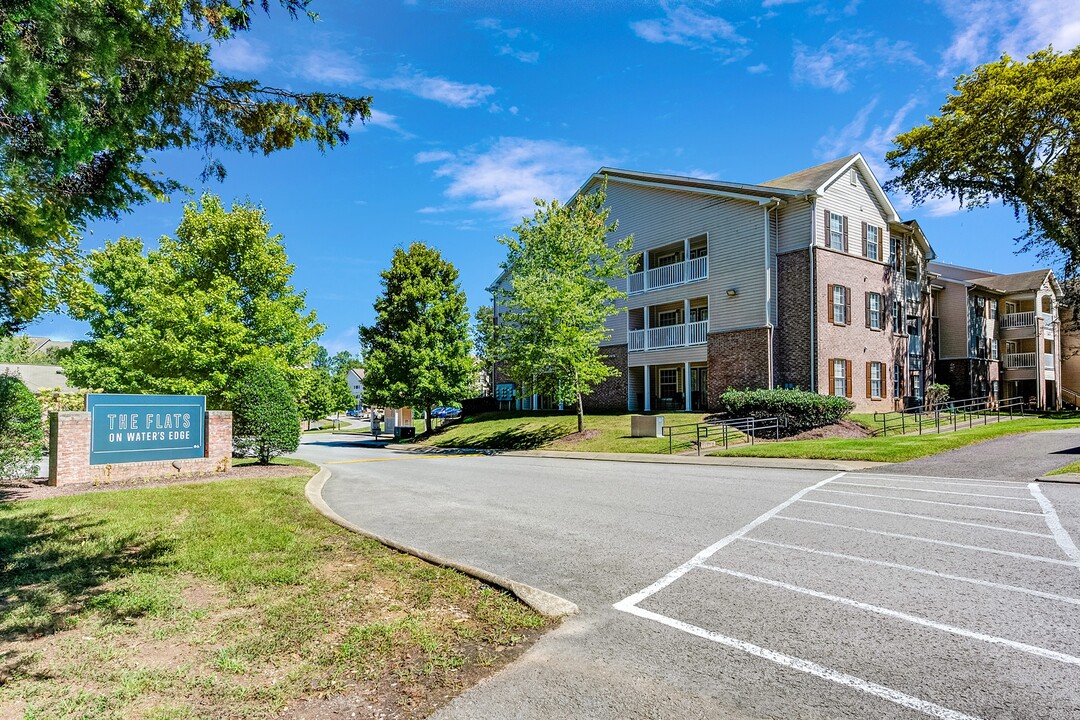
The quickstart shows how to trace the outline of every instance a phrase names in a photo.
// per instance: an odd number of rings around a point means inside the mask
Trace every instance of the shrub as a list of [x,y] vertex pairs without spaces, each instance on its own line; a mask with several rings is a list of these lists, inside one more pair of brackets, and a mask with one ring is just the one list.
[[854,404],[845,398],[792,389],[781,389],[735,390],[729,389],[720,396],[720,403],[724,411],[734,417],[753,417],[757,418],[780,417],[787,425],[790,432],[797,432],[836,423],[854,410]]
[[0,375],[0,479],[36,477],[39,469],[43,446],[42,412],[40,404],[34,394],[29,391],[19,378],[8,374]]
[[233,414],[233,441],[235,454],[242,457],[256,457],[259,464],[268,464],[273,457],[296,450],[299,444],[300,424],[298,408],[287,381],[281,371],[271,363],[253,361],[240,369],[239,379],[234,389]]

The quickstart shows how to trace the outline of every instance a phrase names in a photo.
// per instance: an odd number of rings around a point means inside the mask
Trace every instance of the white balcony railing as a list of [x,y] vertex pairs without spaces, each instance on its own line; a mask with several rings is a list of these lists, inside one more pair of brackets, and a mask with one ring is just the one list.
[[643,330],[630,330],[628,336],[628,351],[638,351],[651,350],[680,347],[691,345],[705,344],[707,340],[708,320]]
[[650,290],[673,286],[708,278],[708,256],[703,256],[684,262],[677,263],[630,274],[627,280],[627,294],[635,294]]
[[1000,325],[1001,329],[1007,329],[1025,327],[1033,327],[1035,323],[1035,314],[1032,310],[1026,312],[1006,313],[1001,316]]
[[1050,370],[1054,370],[1054,361],[1055,357],[1053,353],[1044,353],[1044,369]]
[[1004,365],[1006,369],[1013,369],[1036,368],[1036,357],[1037,353],[1033,352],[1023,352],[1021,353],[1013,353],[1004,355]]

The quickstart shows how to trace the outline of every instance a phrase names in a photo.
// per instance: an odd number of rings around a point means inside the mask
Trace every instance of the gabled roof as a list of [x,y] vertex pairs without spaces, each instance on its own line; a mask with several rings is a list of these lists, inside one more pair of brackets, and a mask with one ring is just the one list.
[[845,157],[762,183],[765,188],[781,188],[800,191],[806,193],[822,194],[825,190],[851,167],[857,167],[861,174],[871,180],[867,185],[885,211],[888,222],[900,222],[900,217],[877,180],[873,172],[859,152]]
[[765,201],[773,197],[798,197],[804,193],[798,191],[779,188],[768,188],[758,185],[643,172],[607,167],[602,167],[588,179],[584,185],[575,194],[574,198],[595,182],[606,177],[610,180],[628,182],[632,184],[662,185],[685,190],[737,197],[748,200]]
[[363,368],[350,368],[349,372],[357,378],[362,381],[365,376],[365,372]]
[[[1028,291],[1035,291],[1042,287],[1046,281],[1048,275],[1052,275],[1052,271],[1046,268],[1019,273],[1000,275],[990,275],[985,277],[975,278],[969,281],[974,285],[994,291],[1007,294]],[[1056,281],[1051,278],[1051,284],[1058,293]]]

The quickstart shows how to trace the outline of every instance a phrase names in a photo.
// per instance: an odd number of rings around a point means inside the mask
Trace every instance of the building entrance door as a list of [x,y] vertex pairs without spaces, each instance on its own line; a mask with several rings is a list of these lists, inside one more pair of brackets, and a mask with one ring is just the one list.
[[707,397],[707,385],[708,367],[691,367],[690,373],[691,387],[691,409],[695,411],[703,411],[706,409]]

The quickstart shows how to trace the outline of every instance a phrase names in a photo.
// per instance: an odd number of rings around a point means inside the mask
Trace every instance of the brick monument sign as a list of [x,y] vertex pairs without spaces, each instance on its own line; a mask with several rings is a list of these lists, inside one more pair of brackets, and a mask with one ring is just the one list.
[[209,472],[225,472],[230,468],[232,451],[232,412],[206,410],[203,396],[128,395],[91,394],[87,396],[87,412],[50,412],[50,454],[49,485],[116,481]]

